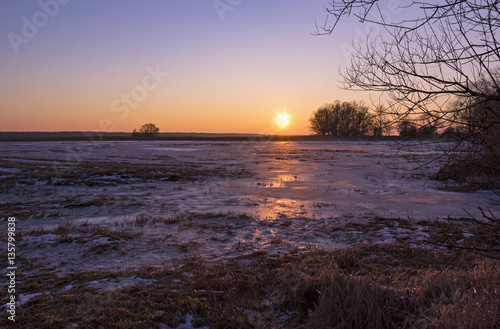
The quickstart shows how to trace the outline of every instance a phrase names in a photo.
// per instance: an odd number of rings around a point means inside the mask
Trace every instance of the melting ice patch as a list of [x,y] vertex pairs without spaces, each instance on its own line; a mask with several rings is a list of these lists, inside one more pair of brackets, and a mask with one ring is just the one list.
[[[18,307],[24,304],[30,300],[30,299],[39,295],[42,295],[42,293],[37,293],[33,294],[20,294],[18,297],[18,299],[20,300],[16,301],[16,307]],[[5,310],[7,310],[10,306],[9,304],[5,304],[1,307]]]
[[2,172],[13,173],[17,173],[21,171],[20,169],[14,168],[10,168],[0,167],[0,171]]
[[88,282],[87,284],[95,288],[106,291],[137,285],[147,286],[151,284],[154,280],[149,280],[138,277],[126,277],[124,278],[108,278],[101,280]]
[[167,325],[163,323],[159,323],[158,326],[161,329],[208,329],[210,328],[206,326],[202,327],[193,327],[192,322],[194,319],[193,315],[189,314],[186,314],[185,319],[186,317],[186,323],[182,324],[181,324],[175,328],[172,328]]

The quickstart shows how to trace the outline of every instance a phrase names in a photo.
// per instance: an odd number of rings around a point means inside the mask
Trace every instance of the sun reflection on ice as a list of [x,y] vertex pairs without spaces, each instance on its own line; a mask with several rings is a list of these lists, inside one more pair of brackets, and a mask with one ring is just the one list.
[[296,200],[284,198],[278,199],[270,198],[266,198],[264,204],[260,205],[259,214],[261,219],[270,220],[275,220],[281,218],[292,218],[302,214],[306,213],[304,204],[300,203]]
[[306,195],[311,187],[308,183],[308,179],[312,172],[315,172],[317,168],[308,164],[304,165],[304,163],[297,155],[299,151],[295,142],[286,141],[274,143],[266,149],[268,156],[267,161],[259,163],[254,169],[258,174],[258,180],[255,184],[253,193],[262,197],[264,201],[259,202],[257,213],[261,219],[278,219],[287,217],[292,218],[306,215],[306,207],[299,189]]
[[285,173],[281,174],[278,174],[278,176],[272,180],[269,184],[270,187],[285,187],[287,182],[294,182],[298,180],[298,176]]

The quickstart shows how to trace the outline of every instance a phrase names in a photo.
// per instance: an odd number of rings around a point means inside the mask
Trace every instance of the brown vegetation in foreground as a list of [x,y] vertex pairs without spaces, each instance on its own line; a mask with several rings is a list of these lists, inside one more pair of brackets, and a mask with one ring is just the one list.
[[[351,249],[330,251],[317,250],[302,254],[291,252],[280,258],[271,258],[261,251],[236,259],[232,263],[207,266],[200,257],[194,255],[187,257],[174,269],[147,267],[134,271],[97,272],[93,271],[73,273],[60,277],[48,271],[29,277],[20,284],[20,291],[45,292],[27,301],[18,311],[15,327],[32,328],[64,328],[76,323],[78,328],[152,328],[164,323],[174,328],[185,321],[186,314],[192,314],[195,319],[194,326],[206,326],[212,328],[500,328],[500,265],[498,261],[466,253],[455,253],[416,248],[404,243],[377,245],[370,244]],[[107,278],[117,280],[125,277],[136,277],[153,280],[151,285],[138,285],[106,291],[89,286],[88,282]],[[0,321],[2,327],[13,327],[4,316]],[[73,288],[61,293],[57,292],[70,284]]]

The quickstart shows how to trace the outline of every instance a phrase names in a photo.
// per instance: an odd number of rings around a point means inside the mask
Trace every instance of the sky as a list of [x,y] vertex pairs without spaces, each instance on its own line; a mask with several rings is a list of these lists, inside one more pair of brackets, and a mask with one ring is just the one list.
[[[0,131],[94,131],[129,132],[149,122],[156,124],[162,132],[309,134],[308,120],[317,108],[328,102],[360,100],[370,103],[369,93],[343,90],[338,70],[350,63],[344,47],[362,36],[364,27],[351,20],[349,24],[343,24],[329,36],[314,36],[315,23],[324,21],[329,0],[299,0],[275,1],[253,0],[202,0],[194,1],[170,0],[36,0],[0,1]],[[288,121],[279,116],[284,113],[288,114]]]

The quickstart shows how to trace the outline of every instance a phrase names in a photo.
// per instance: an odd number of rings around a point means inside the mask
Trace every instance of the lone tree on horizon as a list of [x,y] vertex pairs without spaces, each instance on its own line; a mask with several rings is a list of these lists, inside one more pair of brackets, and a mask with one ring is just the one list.
[[140,129],[138,133],[134,128],[134,130],[132,134],[132,136],[137,137],[135,136],[144,137],[153,137],[158,134],[160,130],[155,124],[151,123],[145,123]]

